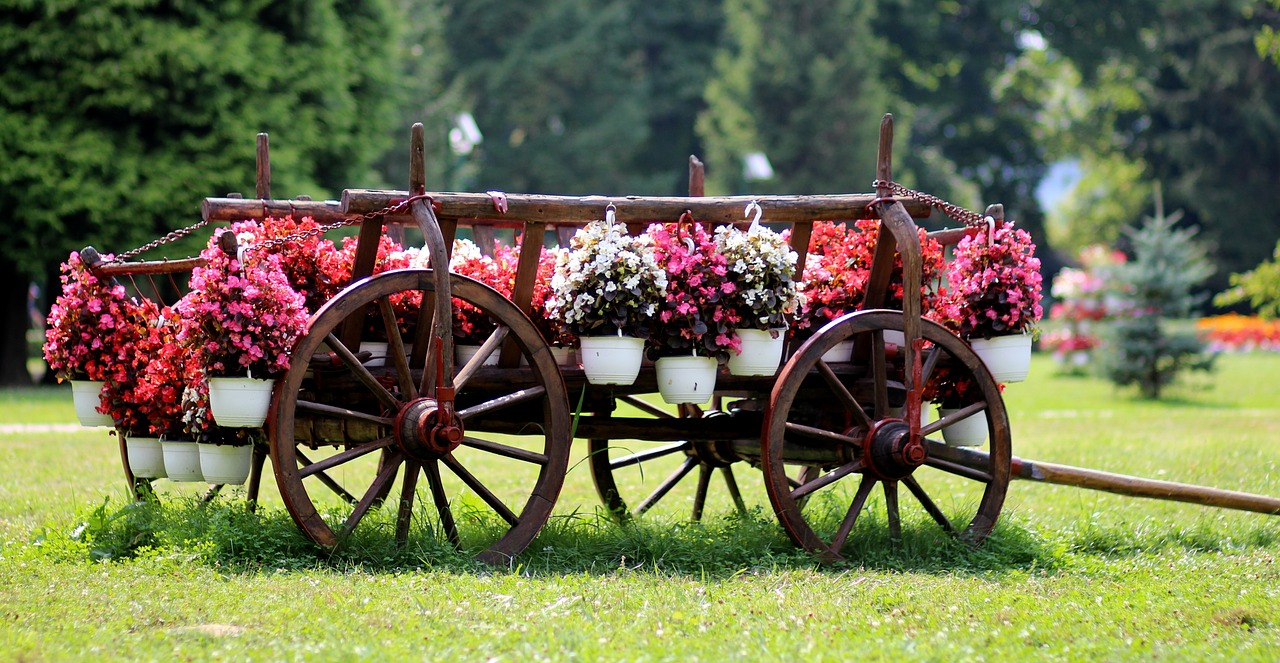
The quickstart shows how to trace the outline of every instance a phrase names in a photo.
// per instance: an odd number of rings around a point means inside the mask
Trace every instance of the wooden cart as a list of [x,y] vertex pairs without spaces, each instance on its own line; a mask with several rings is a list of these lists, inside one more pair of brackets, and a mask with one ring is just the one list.
[[[1280,500],[1014,459],[1009,419],[999,386],[966,342],[920,315],[921,250],[914,218],[926,216],[935,200],[891,196],[891,117],[882,123],[877,192],[853,195],[702,197],[702,164],[690,160],[690,197],[593,197],[425,192],[422,126],[413,127],[409,191],[346,190],[341,201],[272,200],[265,136],[260,136],[257,198],[210,198],[203,202],[203,223],[304,215],[331,226],[359,224],[360,242],[351,284],[316,312],[293,350],[293,366],[276,387],[266,430],[269,445],[256,453],[247,498],[256,500],[264,461],[269,455],[282,498],[301,530],[320,547],[333,548],[354,534],[387,530],[402,543],[416,526],[428,527],[455,544],[478,549],[481,561],[504,564],[524,549],[549,519],[569,468],[572,440],[586,440],[586,459],[608,512],[624,520],[665,500],[686,503],[692,518],[700,518],[710,496],[745,508],[739,482],[747,466],[760,470],[769,501],[783,527],[798,544],[826,560],[836,560],[859,519],[871,519],[899,537],[905,520],[911,527],[933,527],[977,545],[993,530],[1012,478],[1028,479],[1280,514]],[[553,233],[563,240],[612,205],[618,219],[635,227],[677,219],[688,210],[700,223],[741,223],[744,207],[753,200],[766,210],[768,221],[791,224],[791,242],[803,261],[814,221],[878,218],[882,229],[862,310],[832,321],[790,352],[775,376],[719,378],[715,410],[685,406],[668,413],[640,396],[657,391],[651,367],[630,387],[591,385],[578,366],[559,366],[528,315],[542,236]],[[371,275],[380,234],[402,235],[404,224],[421,232],[432,265],[446,265],[456,230],[468,225],[478,239],[510,227],[524,235],[513,298],[448,270],[406,269]],[[926,424],[920,418],[922,386],[941,369],[972,379],[980,395],[958,412]],[[477,307],[499,324],[474,360],[455,367],[451,323],[454,299]],[[940,430],[971,414],[985,420],[988,441],[982,450],[948,446],[938,439]],[[198,260],[98,264],[99,274],[134,277],[189,271]],[[391,303],[405,294],[421,297],[422,306],[411,334],[399,333]],[[389,347],[385,363],[371,362],[359,347],[369,319],[386,334]],[[902,259],[905,296],[901,310],[884,309],[894,258]],[[845,340],[855,343],[851,361],[826,361],[823,355]],[[930,233],[945,245],[960,241],[964,227]],[[885,343],[888,332],[899,332],[906,342]],[[500,356],[496,366],[483,365],[491,350]]]

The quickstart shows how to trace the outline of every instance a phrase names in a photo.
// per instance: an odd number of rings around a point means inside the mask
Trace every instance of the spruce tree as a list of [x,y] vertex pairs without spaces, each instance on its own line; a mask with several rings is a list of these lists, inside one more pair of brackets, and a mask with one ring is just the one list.
[[1175,381],[1179,374],[1187,370],[1210,370],[1213,359],[1193,332],[1172,330],[1170,321],[1188,318],[1203,299],[1196,291],[1214,271],[1202,245],[1196,240],[1195,228],[1177,228],[1181,212],[1164,215],[1158,187],[1156,211],[1141,227],[1126,229],[1125,234],[1132,246],[1135,259],[1117,269],[1117,280],[1130,299],[1128,312],[1113,324],[1110,352],[1105,355],[1104,370],[1108,378],[1120,386],[1136,385],[1144,398],[1159,399],[1163,389]]

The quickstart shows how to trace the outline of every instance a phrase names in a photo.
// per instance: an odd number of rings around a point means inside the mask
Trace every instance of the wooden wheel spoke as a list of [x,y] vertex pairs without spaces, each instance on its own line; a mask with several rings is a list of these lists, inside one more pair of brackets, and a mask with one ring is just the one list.
[[320,473],[375,451],[389,447],[394,441],[393,437],[387,436],[365,444],[345,450],[318,461],[312,462],[299,470],[299,476],[305,477]]
[[906,485],[915,498],[919,501],[926,511],[942,528],[946,532],[954,535],[957,531],[951,522],[913,476],[908,476],[901,481]]
[[394,418],[380,416],[311,401],[299,400],[296,407],[299,411],[331,416],[335,418],[357,420],[387,426],[394,425]]
[[[311,473],[323,484],[349,504],[356,504],[356,498],[340,484],[323,471]],[[302,471],[313,464],[300,450],[295,452]]]
[[618,458],[609,460],[609,466],[611,470],[615,470],[660,458],[676,453],[681,453],[691,448],[691,443],[682,441],[666,445],[653,449],[634,453]]
[[332,349],[347,367],[355,378],[364,386],[387,408],[398,409],[401,403],[395,396],[376,380],[370,372],[354,355],[346,346],[342,344],[334,334],[330,333],[327,337],[327,341]]
[[730,496],[739,512],[746,512],[746,507],[740,492],[732,467],[727,466],[720,469]]
[[469,487],[487,504],[512,527],[519,525],[519,517],[512,511],[491,491],[461,464],[452,454],[443,456],[441,461],[460,479]]
[[901,522],[898,495],[897,481],[883,481],[883,487],[885,498],[886,511],[888,528],[891,541],[896,543],[901,542]]
[[926,436],[933,434],[940,431],[950,425],[961,420],[984,411],[988,408],[986,401],[978,401],[945,416],[936,421],[932,422],[921,427],[921,435]]
[[931,377],[942,354],[942,349],[938,346],[934,345],[929,349],[927,354],[922,363],[922,379],[920,385],[914,385],[914,388],[921,389],[929,383]]
[[674,415],[635,396],[631,395],[625,395],[617,398],[617,400],[626,403],[639,410],[657,418],[676,418]]
[[482,366],[488,357],[499,348],[508,335],[510,328],[504,325],[499,325],[490,335],[481,346],[479,351],[470,359],[466,365],[460,368],[454,378],[454,388],[461,392],[467,383]]
[[831,549],[837,553],[844,547],[848,536],[852,530],[877,480],[869,476],[864,476],[854,497],[831,543]]
[[790,493],[792,499],[798,500],[822,488],[826,487],[847,476],[862,470],[864,465],[859,458],[839,467],[832,471],[821,475],[800,485]]
[[990,456],[984,452],[972,449],[957,447],[952,447],[936,440],[927,440],[928,451],[925,463],[931,467],[968,479],[984,483],[991,483],[994,479],[991,470],[991,463]]
[[543,397],[546,393],[546,388],[541,385],[524,389],[465,408],[457,411],[458,416],[464,421],[475,416],[489,413]]
[[864,410],[844,384],[825,361],[818,361],[817,366],[819,372],[835,394],[838,400],[845,408],[851,412],[858,421],[859,425],[866,429],[870,429],[874,425]]
[[433,501],[441,521],[441,526],[448,541],[456,547],[461,547],[460,535],[450,507],[441,476],[438,463],[433,461],[423,464],[423,470],[427,477]]
[[483,439],[468,436],[463,439],[461,445],[501,456],[542,466],[547,464],[549,460],[545,454],[535,452]]
[[405,469],[400,499],[398,505],[396,531],[395,537],[397,544],[402,546],[407,543],[412,514],[412,509],[415,496],[418,477],[421,471],[421,465],[415,461],[410,460],[405,462]]
[[888,371],[885,353],[886,351],[883,340],[883,333],[877,329],[872,334],[871,352],[874,398],[874,411],[877,418],[887,416],[889,411],[888,402]]
[[394,479],[402,460],[398,457],[394,459],[386,461],[381,469],[360,500],[355,506],[343,525],[343,536],[349,535],[360,521],[373,505],[384,493],[383,489]]
[[388,339],[388,352],[396,369],[396,376],[400,389],[406,400],[413,400],[417,398],[419,393],[413,380],[408,358],[405,351],[403,339],[400,332],[389,296],[378,299],[378,303],[383,323]]
[[861,447],[862,441],[849,436],[844,435],[818,428],[792,422],[786,422],[785,427],[787,433],[819,440],[833,442],[849,446],[856,449]]
[[636,507],[635,514],[642,514],[650,508],[660,500],[691,471],[698,463],[694,458],[689,457],[652,493]]
[[699,472],[692,510],[691,519],[695,521],[700,521],[704,510],[712,469],[710,466],[704,463],[699,463]]

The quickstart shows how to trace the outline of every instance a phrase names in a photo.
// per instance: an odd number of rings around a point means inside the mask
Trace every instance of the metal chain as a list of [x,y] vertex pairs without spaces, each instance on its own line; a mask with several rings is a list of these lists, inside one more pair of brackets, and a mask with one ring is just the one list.
[[[262,249],[273,249],[284,244],[320,235],[339,228],[358,224],[378,218],[403,212],[412,202],[423,199],[431,200],[430,195],[420,194],[408,198],[401,202],[375,211],[278,238],[274,238],[246,248],[246,251],[256,251]],[[162,237],[130,251],[120,254],[104,264],[120,264],[158,247],[175,241],[190,234],[208,224],[208,219],[203,219],[187,227],[175,230]]]
[[204,219],[187,227],[175,230],[162,237],[142,246],[127,252],[120,254],[104,264],[117,264],[122,263],[141,254],[163,245],[177,240],[208,224],[208,219]]
[[424,199],[430,201],[431,197],[425,194],[419,194],[410,197],[394,205],[390,205],[382,209],[328,224],[322,225],[312,229],[277,238],[266,240],[260,243],[251,245],[245,248],[246,252],[274,249],[282,245],[321,235],[329,231],[348,226],[356,225],[382,217],[399,214],[408,208],[413,202]]
[[925,203],[931,207],[940,210],[947,216],[968,226],[978,226],[984,223],[984,215],[945,201],[935,196],[910,189],[896,182],[890,181],[875,180],[872,185],[877,188],[887,187],[896,195],[912,197]]

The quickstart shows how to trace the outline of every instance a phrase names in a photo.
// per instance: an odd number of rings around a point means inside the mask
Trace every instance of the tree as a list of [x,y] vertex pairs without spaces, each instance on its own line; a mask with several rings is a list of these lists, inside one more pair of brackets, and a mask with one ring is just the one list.
[[1203,345],[1192,332],[1177,332],[1168,330],[1168,320],[1188,317],[1202,298],[1195,291],[1214,271],[1197,239],[1195,228],[1176,228],[1182,212],[1165,216],[1157,187],[1156,214],[1139,227],[1127,229],[1126,234],[1133,247],[1135,259],[1117,268],[1117,280],[1129,299],[1129,313],[1113,323],[1112,347],[1104,360],[1104,372],[1118,386],[1136,385],[1144,397],[1154,399],[1186,369],[1209,370],[1213,357],[1203,353]]
[[[707,109],[698,119],[698,131],[707,146],[708,192],[727,193],[763,192],[826,193],[869,189],[874,176],[879,119],[891,106],[881,75],[883,41],[872,31],[873,4],[862,0],[725,0],[726,33],[724,48],[715,58],[714,73],[706,88]],[[775,176],[763,181],[748,181],[742,170],[745,157],[755,151],[766,155]]]
[[1250,272],[1233,274],[1230,278],[1231,288],[1215,297],[1215,304],[1222,306],[1232,306],[1247,301],[1258,313],[1264,319],[1280,318],[1280,242],[1278,242],[1271,260],[1262,262]]
[[382,0],[168,3],[151,0],[106,0],[80,3],[4,2],[0,13],[0,147],[0,201],[9,231],[0,250],[1,311],[0,383],[25,383],[26,283],[57,284],[50,276],[68,253],[89,243],[107,251],[120,251],[197,220],[200,199],[233,191],[253,191],[254,134],[264,130],[272,135],[273,189],[286,195],[322,197],[356,181],[372,187],[381,183],[371,165],[388,141],[384,127],[390,117],[396,20]]
[[[1275,127],[1280,126],[1280,69],[1261,59],[1254,41],[1260,30],[1280,28],[1280,14],[1253,0],[1192,0],[1113,3],[1096,0],[1047,0],[1028,4],[1034,23],[1052,45],[1077,65],[1085,86],[1097,88],[1094,98],[1096,111],[1083,115],[1071,129],[1084,141],[1095,141],[1093,152],[1109,161],[1114,155],[1143,168],[1142,180],[1165,182],[1168,204],[1186,210],[1185,224],[1199,226],[1217,271],[1208,284],[1217,291],[1226,287],[1226,274],[1243,271],[1262,261],[1280,232],[1280,217],[1270,212],[1280,206],[1280,142],[1275,140]],[[1107,105],[1107,91],[1125,91],[1121,108]],[[1127,98],[1136,92],[1138,104]]]
[[718,2],[687,4],[672,0],[591,2],[587,0],[538,0],[513,4],[499,0],[451,3],[447,33],[468,38],[449,40],[453,77],[461,81],[464,105],[473,115],[485,139],[467,159],[474,163],[474,179],[457,183],[458,187],[558,193],[667,194],[687,191],[683,174],[687,156],[698,146],[692,132],[692,117],[701,107],[700,94],[707,70],[705,63],[719,33]]

